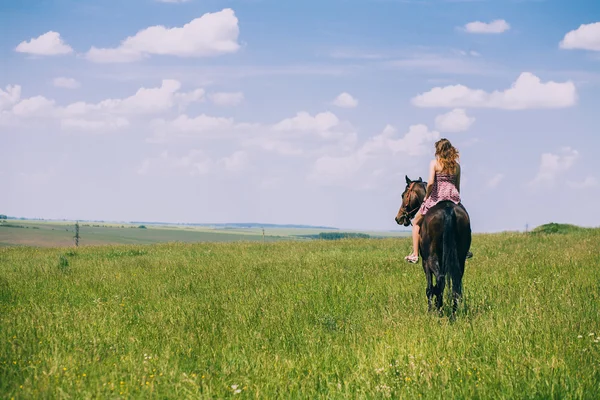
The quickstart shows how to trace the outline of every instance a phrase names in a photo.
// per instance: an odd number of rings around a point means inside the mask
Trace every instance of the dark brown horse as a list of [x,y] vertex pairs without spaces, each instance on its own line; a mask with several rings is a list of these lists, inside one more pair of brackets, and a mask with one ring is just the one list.
[[[428,210],[424,217],[421,225],[419,251],[422,258],[422,262],[427,281],[426,293],[430,312],[433,308],[432,304],[433,296],[436,296],[436,308],[441,312],[443,304],[443,296],[447,276],[451,280],[453,303],[453,316],[457,309],[459,301],[462,297],[462,281],[465,263],[471,243],[471,231],[469,215],[461,203],[457,205],[450,201],[443,201]],[[395,219],[398,224],[406,226],[410,225],[424,199],[427,185],[421,178],[413,182],[406,176],[407,185],[402,195],[402,204]],[[436,285],[433,284],[433,276],[436,280]]]

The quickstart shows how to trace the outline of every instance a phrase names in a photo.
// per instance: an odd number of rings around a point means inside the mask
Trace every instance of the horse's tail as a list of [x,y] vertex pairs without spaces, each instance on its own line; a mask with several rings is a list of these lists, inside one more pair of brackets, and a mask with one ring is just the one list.
[[453,205],[447,205],[445,209],[443,239],[443,275],[448,276],[454,281],[459,278],[459,271],[460,269],[457,250],[457,217]]

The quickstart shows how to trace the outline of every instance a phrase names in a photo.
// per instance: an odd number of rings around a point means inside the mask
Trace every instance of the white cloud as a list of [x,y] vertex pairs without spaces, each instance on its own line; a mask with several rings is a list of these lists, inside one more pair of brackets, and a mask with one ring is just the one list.
[[255,146],[260,148],[266,151],[275,153],[284,156],[299,156],[304,154],[304,150],[298,144],[294,144],[288,141],[267,136],[260,136],[250,139],[244,140],[243,144],[246,146]]
[[161,26],[153,26],[140,31],[136,35],[129,37],[122,41],[118,48],[100,48],[92,47],[85,56],[91,61],[111,63],[136,61],[151,55],[170,55],[182,57],[207,57],[236,52],[240,47],[237,41],[239,33],[238,20],[232,9],[223,9],[221,12],[207,13],[200,17],[193,20],[182,27],[168,28]]
[[248,165],[249,159],[248,153],[244,151],[237,151],[227,157],[224,157],[221,161],[227,171],[234,172],[238,172],[243,171],[246,166]]
[[295,117],[285,119],[274,125],[273,129],[277,131],[315,131],[321,134],[325,134],[338,125],[340,121],[336,115],[330,112],[325,112],[317,114],[313,117],[308,113],[303,111],[297,113]]
[[191,176],[201,176],[209,174],[230,173],[237,173],[245,171],[249,165],[249,155],[244,151],[236,151],[228,156],[217,158],[211,157],[201,150],[193,149],[186,154],[182,156],[171,155],[168,151],[164,151],[157,157],[144,159],[136,170],[139,175],[147,175],[152,172],[166,174],[179,171]]
[[50,31],[36,38],[32,38],[30,41],[22,41],[15,49],[16,52],[26,53],[36,55],[62,55],[72,53],[73,49],[62,40],[58,32]]
[[170,110],[177,104],[181,106],[186,106],[190,103],[196,101],[201,101],[204,93],[204,89],[197,89],[187,93],[178,92],[182,85],[179,81],[171,79],[164,79],[160,87],[150,88],[143,87],[137,90],[135,94],[126,98],[120,99],[107,99],[95,104],[91,104],[82,102],[73,103],[64,108],[63,114],[70,116],[82,115],[95,112],[128,115],[156,114]]
[[587,24],[582,24],[578,29],[570,31],[564,36],[563,40],[559,43],[559,47],[563,49],[579,49],[595,51],[600,51],[600,21],[595,23]]
[[356,177],[359,172],[364,169],[366,164],[373,162],[380,165],[380,168],[372,168],[376,173],[364,178],[365,184],[359,187],[365,188],[372,187],[370,180],[383,177],[384,173],[394,159],[398,159],[399,153],[411,157],[421,156],[429,153],[434,154],[432,143],[440,137],[438,132],[429,130],[427,126],[422,124],[411,125],[408,131],[402,138],[396,138],[397,131],[392,125],[387,125],[381,133],[372,137],[349,154],[338,156],[325,155],[320,157],[315,161],[312,170],[308,176],[308,180],[323,185],[336,185],[340,184],[359,185]]
[[418,124],[416,125],[411,125],[408,132],[403,136],[405,137],[395,140],[389,140],[389,146],[395,154],[400,153],[404,153],[410,156],[420,156],[429,153],[433,154],[434,150],[432,146],[426,146],[429,144],[440,138],[439,132],[435,131],[430,131],[426,125],[422,124]]
[[20,100],[21,94],[21,86],[17,85],[8,85],[5,90],[0,89],[0,111],[4,110],[9,109]]
[[495,20],[489,23],[482,22],[478,21],[472,22],[466,24],[463,29],[468,33],[485,34],[497,34],[502,33],[510,29],[510,25],[504,19],[498,19],[500,20]]
[[155,134],[146,141],[158,143],[178,138],[195,137],[201,137],[205,139],[239,139],[243,146],[260,148],[264,150],[284,155],[298,155],[303,154],[306,147],[322,146],[323,141],[343,149],[353,145],[357,135],[350,124],[340,121],[334,114],[327,112],[312,115],[306,112],[299,112],[294,116],[273,124],[237,122],[232,118],[218,117],[203,114],[193,117],[183,114],[171,120],[155,119],[151,124]]
[[475,117],[469,117],[464,109],[457,108],[445,114],[440,115],[435,118],[435,124],[437,129],[442,132],[460,132],[468,130],[475,121]]
[[240,104],[244,99],[244,94],[241,92],[219,92],[213,93],[209,96],[213,103],[219,106],[235,106]]
[[80,87],[80,83],[74,79],[72,78],[60,77],[58,77],[53,80],[53,84],[55,87],[71,89],[75,89]]
[[338,107],[345,108],[354,108],[358,106],[358,100],[356,99],[348,93],[347,92],[343,92],[334,100],[332,104]]
[[244,127],[244,124],[236,124],[233,118],[215,117],[204,114],[199,115],[195,117],[190,117],[186,114],[182,114],[172,120],[156,119],[150,122],[154,132],[153,136],[147,138],[147,142],[154,143],[160,143],[168,141],[178,137],[196,137],[213,138],[215,133],[219,137],[224,137],[223,134],[228,133]]
[[55,104],[54,100],[50,100],[42,96],[34,96],[34,97],[23,99],[12,108],[12,113],[19,117],[40,117],[53,116],[55,111]]
[[538,173],[531,183],[532,185],[545,184],[553,184],[558,175],[570,169],[575,162],[579,157],[578,151],[568,147],[563,147],[558,154],[548,153],[542,154]]
[[313,115],[303,111],[297,113],[295,117],[287,118],[275,124],[264,127],[257,126],[256,135],[250,140],[245,141],[249,145],[256,145],[265,150],[272,151],[282,155],[300,155],[323,151],[323,141],[327,142],[324,146],[330,146],[340,151],[353,148],[356,141],[356,133],[354,128],[351,124],[342,121],[334,114],[330,112],[324,112]]
[[598,186],[598,181],[595,177],[591,176],[587,176],[583,181],[579,182],[570,182],[568,183],[571,187],[580,189],[593,187]]
[[[179,92],[181,85],[177,80],[164,79],[160,87],[150,88],[140,88],[134,95],[124,98],[108,99],[95,103],[77,102],[62,106],[57,105],[55,101],[41,96],[20,99],[20,86],[8,86],[6,92],[0,89],[0,118],[3,125],[34,118],[47,118],[58,121],[63,129],[91,131],[95,130],[116,129],[130,126],[130,121],[128,117],[136,117],[160,114],[170,111],[178,105],[180,110],[193,101],[203,101],[204,89],[197,89],[190,92]],[[177,120],[178,124],[186,121]],[[10,111],[1,111],[5,109]]]
[[194,118],[191,118],[184,114],[177,117],[177,118],[170,122],[170,126],[181,132],[190,132],[199,133],[209,131],[220,130],[233,127],[234,123],[232,118],[214,117],[202,114]]
[[150,114],[164,111],[170,109],[174,104],[174,94],[179,90],[181,86],[180,82],[170,79],[165,79],[159,88],[141,88],[132,96],[122,99],[107,99],[94,106],[101,110],[113,111],[117,113],[130,114]]
[[201,88],[186,93],[176,93],[175,96],[176,101],[178,102],[181,110],[185,109],[188,105],[194,102],[204,102],[205,90]]
[[552,81],[542,83],[540,78],[529,72],[523,72],[512,85],[509,89],[489,93],[479,89],[472,89],[463,85],[455,85],[434,88],[427,92],[414,97],[410,102],[414,105],[420,107],[437,107],[494,108],[512,110],[518,110],[540,108],[563,108],[575,105],[577,100],[576,87],[572,81],[560,83]]
[[496,188],[504,178],[504,174],[499,173],[495,175],[487,182],[487,187],[490,188]]
[[209,173],[213,167],[214,163],[212,159],[206,156],[202,150],[192,149],[186,155],[179,157],[170,155],[168,151],[163,151],[158,157],[146,158],[137,169],[137,173],[141,175],[147,175],[153,171],[160,173],[165,173],[174,170],[184,170],[188,175],[193,176],[205,175]]
[[350,154],[352,155],[338,157],[330,156],[323,156],[317,159],[314,164],[312,170],[308,176],[308,180],[321,184],[327,185],[328,184],[345,183],[344,181],[352,178],[362,167],[366,160],[360,157],[359,154]]
[[102,130],[111,130],[128,127],[130,124],[126,118],[119,117],[117,118],[110,118],[93,120],[80,118],[66,118],[61,121],[61,126],[65,129],[93,131]]

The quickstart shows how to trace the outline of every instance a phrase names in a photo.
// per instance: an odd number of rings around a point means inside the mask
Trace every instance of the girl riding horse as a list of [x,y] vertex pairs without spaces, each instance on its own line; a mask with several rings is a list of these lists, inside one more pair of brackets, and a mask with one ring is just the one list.
[[[429,171],[429,177],[424,201],[420,207],[412,222],[413,226],[412,234],[413,242],[413,253],[404,258],[409,262],[414,263],[418,263],[420,230],[423,217],[428,211],[431,208],[442,201],[451,201],[459,206],[461,201],[460,194],[460,188],[461,168],[458,162],[459,156],[458,150],[452,145],[448,139],[441,139],[435,143],[435,159],[431,161]],[[469,252],[467,258],[473,255]]]

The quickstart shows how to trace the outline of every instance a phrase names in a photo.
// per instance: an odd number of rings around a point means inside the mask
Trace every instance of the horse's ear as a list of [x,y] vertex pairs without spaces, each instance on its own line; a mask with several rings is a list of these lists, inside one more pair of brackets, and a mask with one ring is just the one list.
[[418,181],[421,182],[422,182],[422,177],[419,177]]
[[409,186],[412,182],[408,177],[409,176],[405,175],[406,182]]

